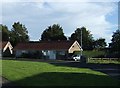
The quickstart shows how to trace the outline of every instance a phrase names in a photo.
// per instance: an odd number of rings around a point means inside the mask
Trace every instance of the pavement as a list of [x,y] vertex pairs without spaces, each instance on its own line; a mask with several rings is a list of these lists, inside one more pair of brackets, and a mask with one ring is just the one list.
[[9,82],[5,77],[4,79],[1,75],[0,77],[0,85],[7,83],[9,83]]
[[9,81],[1,76],[0,77],[0,88],[4,85],[3,84],[9,83],[7,82]]
[[8,80],[5,78],[1,76],[0,77],[1,81],[0,79],[0,88],[22,88],[12,83]]

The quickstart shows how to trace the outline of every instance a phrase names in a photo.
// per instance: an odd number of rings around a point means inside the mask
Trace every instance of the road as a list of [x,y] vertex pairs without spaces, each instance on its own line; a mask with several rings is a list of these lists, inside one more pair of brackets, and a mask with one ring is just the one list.
[[114,77],[118,79],[120,79],[120,64],[84,64],[79,62],[69,61],[71,62],[67,61],[66,62],[56,63],[52,63],[50,64],[59,65],[72,67],[83,68],[89,68],[93,70],[102,72],[109,75],[109,76]]

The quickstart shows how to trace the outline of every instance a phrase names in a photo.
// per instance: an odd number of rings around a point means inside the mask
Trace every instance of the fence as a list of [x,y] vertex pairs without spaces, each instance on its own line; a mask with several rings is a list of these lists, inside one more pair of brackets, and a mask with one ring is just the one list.
[[87,62],[90,63],[120,63],[120,58],[88,58]]

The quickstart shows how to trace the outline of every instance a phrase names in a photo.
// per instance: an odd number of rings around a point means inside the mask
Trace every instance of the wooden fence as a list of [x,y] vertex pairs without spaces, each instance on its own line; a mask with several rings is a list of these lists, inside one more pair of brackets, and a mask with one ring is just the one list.
[[120,58],[87,58],[90,60],[120,60]]
[[94,63],[99,62],[97,63],[101,62],[103,63],[103,62],[107,63],[116,62],[120,62],[120,58],[89,58],[88,57],[87,62],[94,62],[92,63],[96,62]]

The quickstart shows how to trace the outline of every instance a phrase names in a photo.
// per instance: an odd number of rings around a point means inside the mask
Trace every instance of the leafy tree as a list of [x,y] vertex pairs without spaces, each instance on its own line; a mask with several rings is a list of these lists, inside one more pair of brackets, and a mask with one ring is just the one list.
[[120,30],[118,30],[120,29],[116,30],[116,32],[114,32],[112,36],[112,40],[110,41],[112,41],[109,45],[110,48],[112,52],[119,52],[120,55]]
[[0,41],[2,41],[2,28],[0,24]]
[[63,40],[67,40],[67,39],[64,34],[63,31],[62,26],[61,28],[59,24],[53,24],[52,26],[48,26],[48,28],[46,28],[43,32],[41,36],[41,40],[44,41],[52,41]]
[[26,27],[24,26],[26,25],[24,25],[19,22],[15,22],[12,26],[14,28],[11,29],[10,38],[11,43],[15,46],[17,43],[22,42],[28,42],[29,40],[28,32]]
[[107,44],[106,43],[104,38],[100,38],[94,41],[94,48],[97,49],[101,49],[105,48]]
[[85,50],[89,50],[93,49],[93,40],[92,33],[91,35],[89,30],[85,30],[87,29],[84,27],[81,28],[77,28],[73,34],[70,35],[72,36],[68,39],[73,40],[77,40],[81,45],[81,31],[82,33],[82,48]]
[[2,41],[9,41],[9,37],[10,31],[9,31],[7,26],[6,25],[2,25],[1,23],[0,28],[2,35]]

